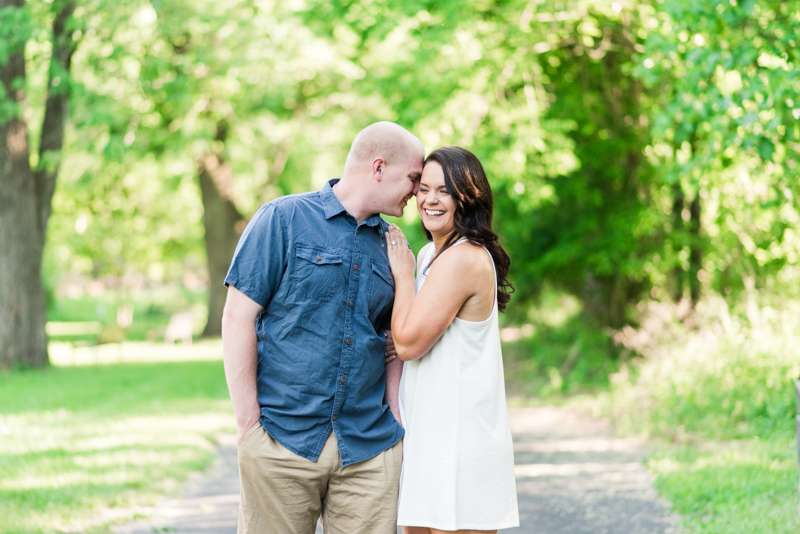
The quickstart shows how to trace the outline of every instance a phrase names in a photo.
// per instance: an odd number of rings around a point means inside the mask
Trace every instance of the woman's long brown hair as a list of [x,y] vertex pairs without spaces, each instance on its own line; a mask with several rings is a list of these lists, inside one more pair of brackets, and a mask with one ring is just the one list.
[[[507,280],[510,264],[510,258],[499,242],[498,235],[492,230],[493,201],[491,189],[483,167],[477,157],[469,151],[459,147],[443,147],[433,151],[425,160],[425,165],[432,161],[438,163],[443,171],[446,190],[456,202],[454,221],[455,230],[435,256],[431,263],[458,240],[463,237],[473,244],[484,247],[490,254],[494,262],[497,275],[497,301],[499,311],[504,311],[514,289],[513,285]],[[432,235],[423,227],[427,239],[432,240]]]

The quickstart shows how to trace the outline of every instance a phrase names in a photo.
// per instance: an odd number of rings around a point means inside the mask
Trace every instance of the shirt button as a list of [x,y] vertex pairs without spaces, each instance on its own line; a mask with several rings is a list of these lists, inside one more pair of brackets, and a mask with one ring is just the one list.
[[345,378],[341,378],[340,381],[341,383],[345,383]]
[[321,261],[322,259],[322,257],[318,255],[317,258],[317,260]]
[[354,270],[358,270],[358,265],[355,265],[354,268]]
[[332,418],[333,421],[336,421],[337,420],[337,416],[334,415]]
[[354,306],[354,302],[352,301],[350,301],[349,304],[350,307],[353,307]]
[[389,275],[388,278],[390,280],[392,280],[392,275]]
[[350,338],[346,339],[346,344],[349,345],[351,344],[351,340],[349,339]]

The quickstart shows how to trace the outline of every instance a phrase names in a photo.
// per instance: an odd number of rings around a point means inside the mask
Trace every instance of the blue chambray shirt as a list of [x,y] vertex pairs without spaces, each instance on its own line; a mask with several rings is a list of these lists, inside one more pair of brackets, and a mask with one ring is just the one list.
[[338,180],[331,180],[319,191],[283,197],[264,205],[253,217],[241,237],[225,281],[265,308],[257,319],[257,389],[263,427],[278,443],[300,456],[316,462],[332,429],[335,433],[343,467],[368,459],[395,445],[405,434],[383,401],[385,386],[385,338],[382,330],[389,327],[395,289],[384,241],[388,224],[376,214],[359,225],[335,197],[332,187]]

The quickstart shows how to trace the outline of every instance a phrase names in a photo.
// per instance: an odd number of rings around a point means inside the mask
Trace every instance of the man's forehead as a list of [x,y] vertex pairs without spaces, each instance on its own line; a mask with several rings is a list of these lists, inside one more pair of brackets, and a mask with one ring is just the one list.
[[409,163],[409,174],[416,174],[417,176],[421,175],[423,168],[424,159],[424,155],[422,156],[416,154],[413,158]]

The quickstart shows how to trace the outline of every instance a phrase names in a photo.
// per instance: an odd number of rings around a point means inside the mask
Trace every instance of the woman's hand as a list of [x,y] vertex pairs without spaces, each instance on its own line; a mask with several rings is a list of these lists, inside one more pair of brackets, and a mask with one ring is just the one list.
[[396,225],[392,224],[386,234],[388,256],[392,272],[396,278],[405,275],[409,275],[413,278],[416,265],[416,260],[402,231]]

